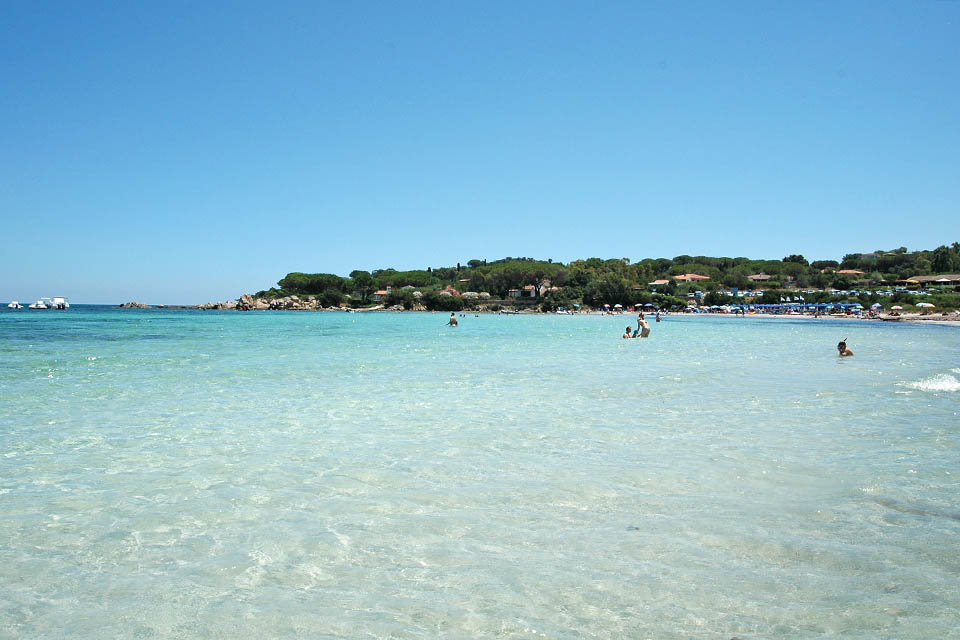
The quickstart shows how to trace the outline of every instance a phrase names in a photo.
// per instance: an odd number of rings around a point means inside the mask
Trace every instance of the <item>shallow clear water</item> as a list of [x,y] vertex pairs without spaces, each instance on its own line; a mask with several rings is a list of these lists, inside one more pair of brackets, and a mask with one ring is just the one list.
[[[667,317],[646,340],[620,340],[629,316],[466,316],[455,330],[445,326],[446,314],[245,313],[81,308],[63,312],[0,312],[0,638],[153,638],[459,638],[478,637],[621,638],[960,638],[960,331],[950,327],[820,320]],[[847,335],[855,357],[839,359],[834,344]]]

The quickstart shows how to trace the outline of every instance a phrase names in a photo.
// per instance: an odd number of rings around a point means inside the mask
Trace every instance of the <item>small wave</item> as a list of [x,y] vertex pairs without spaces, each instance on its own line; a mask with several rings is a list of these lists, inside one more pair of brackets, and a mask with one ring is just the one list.
[[960,380],[949,374],[938,374],[928,378],[914,382],[905,383],[904,386],[925,391],[950,392],[960,391]]

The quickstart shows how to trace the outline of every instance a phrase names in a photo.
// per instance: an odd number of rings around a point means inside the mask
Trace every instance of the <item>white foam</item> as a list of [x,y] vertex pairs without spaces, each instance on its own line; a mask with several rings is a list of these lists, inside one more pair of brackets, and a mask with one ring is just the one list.
[[926,391],[947,392],[951,392],[960,391],[960,380],[949,374],[937,374],[933,376],[916,382],[907,382],[904,386]]

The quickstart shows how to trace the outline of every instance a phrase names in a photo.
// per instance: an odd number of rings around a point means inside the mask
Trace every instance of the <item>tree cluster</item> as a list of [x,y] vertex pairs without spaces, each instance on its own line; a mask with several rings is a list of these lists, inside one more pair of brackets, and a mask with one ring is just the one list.
[[[793,254],[779,260],[681,255],[673,258],[648,258],[632,264],[628,258],[612,259],[591,258],[576,260],[567,264],[524,257],[493,260],[472,259],[452,267],[427,267],[421,270],[398,271],[392,268],[352,271],[347,278],[325,273],[290,273],[278,282],[278,287],[258,294],[264,296],[297,295],[316,296],[327,306],[348,302],[356,306],[368,305],[374,292],[390,289],[389,303],[411,308],[417,303],[407,285],[422,292],[419,303],[429,309],[459,311],[466,302],[456,295],[442,295],[440,290],[487,292],[493,300],[506,300],[511,291],[532,286],[535,299],[546,309],[582,304],[593,307],[620,304],[626,306],[648,303],[659,305],[684,304],[683,294],[697,290],[709,293],[726,288],[753,289],[761,287],[769,290],[809,288],[850,290],[860,281],[893,282],[920,274],[960,272],[960,242],[927,251],[908,252],[905,248],[861,254],[846,254],[841,261],[821,260],[810,262],[802,255]],[[697,274],[711,279],[683,284],[673,277],[683,274]],[[765,273],[770,279],[754,283],[748,276]],[[858,270],[864,274],[839,274],[839,270]],[[666,280],[665,284],[651,285],[655,280]]]

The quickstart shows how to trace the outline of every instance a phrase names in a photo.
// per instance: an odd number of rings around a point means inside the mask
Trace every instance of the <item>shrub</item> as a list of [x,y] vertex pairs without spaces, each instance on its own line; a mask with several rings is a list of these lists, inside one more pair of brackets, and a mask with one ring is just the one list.
[[904,292],[897,292],[891,297],[891,301],[895,303],[914,304],[916,301],[916,296],[910,293]]
[[343,293],[341,291],[334,289],[327,289],[321,293],[318,297],[322,305],[327,307],[334,306],[338,306],[343,301],[344,297]]
[[391,290],[385,301],[387,305],[391,306],[396,305],[402,305],[404,309],[409,310],[413,308],[415,302],[412,291],[408,290]]
[[450,295],[439,295],[436,291],[431,291],[425,293],[421,299],[421,303],[430,311],[461,311],[463,308],[463,302],[461,298]]

